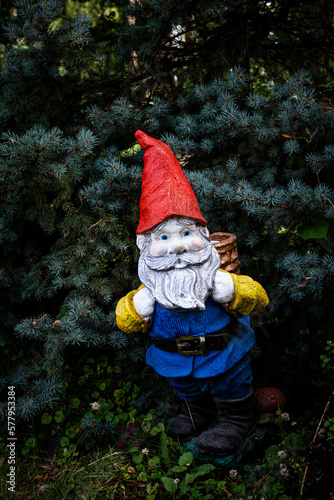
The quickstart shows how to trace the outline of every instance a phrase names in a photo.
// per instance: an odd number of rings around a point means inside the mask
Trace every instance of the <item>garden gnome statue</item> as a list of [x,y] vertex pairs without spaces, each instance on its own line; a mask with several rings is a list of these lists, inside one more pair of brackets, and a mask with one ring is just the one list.
[[180,413],[169,422],[168,434],[183,440],[197,436],[196,445],[200,453],[215,456],[231,456],[254,430],[254,423],[252,411],[252,376],[250,364],[250,351],[255,341],[254,332],[249,323],[249,314],[259,312],[269,303],[266,293],[259,283],[246,276],[231,274],[220,269],[220,257],[209,238],[209,233],[194,193],[178,161],[169,146],[139,130],[134,135],[144,151],[144,167],[142,179],[142,194],[140,202],[140,219],[137,231],[137,244],[140,250],[138,273],[142,284],[139,289],[131,292],[120,300],[116,309],[117,326],[123,331],[129,333],[144,331],[146,325],[150,322],[149,334],[152,338],[152,344],[147,351],[146,362],[161,376],[168,377],[180,400]]

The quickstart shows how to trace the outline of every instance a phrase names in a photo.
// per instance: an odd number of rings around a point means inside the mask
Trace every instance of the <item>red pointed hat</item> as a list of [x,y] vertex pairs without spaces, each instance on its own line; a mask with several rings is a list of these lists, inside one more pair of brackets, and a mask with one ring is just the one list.
[[173,216],[186,217],[190,218],[203,225],[207,224],[201,213],[195,194],[188,181],[176,157],[168,145],[160,141],[149,136],[142,131],[138,130],[135,134],[136,139],[144,151],[144,168],[142,178],[142,195],[140,201],[140,221],[136,233],[142,233],[151,229],[168,218]]

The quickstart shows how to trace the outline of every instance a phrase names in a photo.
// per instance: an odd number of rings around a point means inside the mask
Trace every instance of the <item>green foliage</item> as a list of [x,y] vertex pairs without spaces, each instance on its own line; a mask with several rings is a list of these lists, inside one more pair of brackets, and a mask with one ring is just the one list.
[[306,240],[320,238],[327,239],[327,236],[329,227],[329,223],[321,218],[316,220],[312,221],[312,225],[302,224],[298,225],[297,231],[299,236]]
[[[144,374],[139,377],[125,371],[125,367],[111,363],[107,356],[103,355],[95,360],[87,355],[78,359],[76,366],[64,366],[65,381],[60,408],[53,412],[44,412],[40,419],[35,418],[32,435],[18,441],[17,457],[18,471],[26,458],[25,477],[29,466],[29,475],[39,477],[39,486],[50,500],[58,495],[72,494],[78,496],[82,493],[94,492],[109,498],[116,498],[121,492],[134,499],[147,498],[154,500],[172,498],[180,498],[215,500],[218,496],[234,499],[251,496],[255,499],[282,500],[298,498],[310,435],[305,432],[303,424],[299,423],[292,429],[288,414],[280,412],[270,433],[270,446],[259,441],[253,453],[236,466],[220,467],[204,461],[168,436],[162,420],[163,416],[152,407],[144,411],[137,410],[133,396],[137,401],[141,392],[148,390]],[[45,456],[53,457],[46,461]],[[22,485],[18,482],[18,491]]]
[[334,417],[328,419],[324,422],[324,426],[326,430],[327,429],[328,434],[326,438],[329,441],[333,441],[334,439]]
[[329,370],[334,369],[334,345],[333,341],[329,340],[327,341],[327,345],[325,348],[326,353],[321,355],[320,358],[322,362],[321,367],[326,369]]

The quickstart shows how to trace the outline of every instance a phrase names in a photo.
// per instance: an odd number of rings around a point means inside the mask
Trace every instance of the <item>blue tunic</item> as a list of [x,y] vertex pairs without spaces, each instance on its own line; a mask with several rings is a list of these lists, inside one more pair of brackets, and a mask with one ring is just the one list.
[[[190,375],[196,378],[202,378],[213,377],[223,373],[236,364],[253,346],[255,342],[254,330],[250,327],[249,316],[238,319],[237,332],[225,349],[220,351],[210,351],[207,356],[199,355],[182,355],[178,353],[171,353],[158,349],[153,343],[146,352],[146,362],[159,374],[166,377],[186,377]],[[198,336],[217,332],[228,325],[231,319],[222,306],[209,297],[206,301],[206,310],[182,311],[168,310],[157,303],[153,317],[153,325],[150,333],[150,337],[161,339],[171,339],[186,335]]]

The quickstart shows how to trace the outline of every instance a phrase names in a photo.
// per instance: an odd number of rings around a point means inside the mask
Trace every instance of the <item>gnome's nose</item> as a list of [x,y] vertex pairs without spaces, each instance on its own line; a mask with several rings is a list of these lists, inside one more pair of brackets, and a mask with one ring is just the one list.
[[183,243],[179,242],[181,243],[175,243],[171,245],[170,249],[170,253],[180,254],[185,252],[186,250],[187,252],[187,248]]

